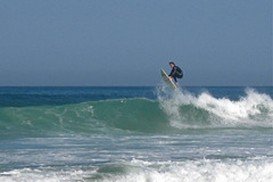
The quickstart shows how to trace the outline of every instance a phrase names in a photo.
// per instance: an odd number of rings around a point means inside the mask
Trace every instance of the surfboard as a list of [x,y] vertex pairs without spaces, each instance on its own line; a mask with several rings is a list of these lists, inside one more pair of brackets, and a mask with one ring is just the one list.
[[177,89],[177,85],[175,84],[173,80],[169,79],[169,77],[167,73],[166,73],[164,69],[161,69],[161,74],[162,78],[166,84],[172,88],[173,89]]

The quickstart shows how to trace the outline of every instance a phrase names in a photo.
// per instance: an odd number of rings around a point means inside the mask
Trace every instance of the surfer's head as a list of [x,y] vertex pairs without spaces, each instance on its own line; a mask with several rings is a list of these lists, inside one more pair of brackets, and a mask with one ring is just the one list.
[[175,65],[176,64],[172,61],[170,61],[169,64],[172,69]]

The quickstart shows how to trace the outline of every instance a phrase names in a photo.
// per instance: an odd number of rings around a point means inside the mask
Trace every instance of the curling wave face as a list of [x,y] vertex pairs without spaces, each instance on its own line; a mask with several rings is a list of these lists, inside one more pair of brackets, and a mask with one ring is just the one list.
[[6,107],[0,108],[0,130],[3,136],[10,136],[25,135],[27,136],[52,135],[68,133],[79,133],[87,134],[101,132],[117,132],[121,131],[140,132],[178,132],[181,130],[190,129],[246,127],[258,127],[273,128],[273,101],[270,96],[248,89],[245,95],[238,100],[233,100],[226,98],[216,98],[207,92],[203,92],[199,95],[195,96],[190,93],[177,91],[171,95],[167,96],[158,91],[158,100],[151,100],[143,98],[120,99],[84,102],[83,103],[57,106],[41,106],[19,107]]
[[204,92],[197,96],[195,96],[189,93],[177,91],[177,92],[167,99],[159,94],[158,98],[161,106],[166,113],[169,117],[168,117],[174,127],[183,128],[188,128],[219,127],[223,128],[228,127],[273,127],[273,101],[269,95],[258,93],[252,89],[246,89],[246,95],[238,100],[231,100],[227,98],[217,98],[213,97],[210,93]]

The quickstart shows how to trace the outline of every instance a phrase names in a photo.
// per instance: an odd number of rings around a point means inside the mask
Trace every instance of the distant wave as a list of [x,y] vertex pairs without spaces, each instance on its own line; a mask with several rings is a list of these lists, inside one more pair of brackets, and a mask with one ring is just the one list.
[[252,127],[258,127],[273,128],[273,102],[270,96],[247,88],[245,96],[236,101],[225,98],[214,98],[211,94],[204,92],[197,96],[195,96],[190,93],[178,91],[168,95],[161,90],[158,90],[158,100],[151,100],[143,98],[107,100],[85,102],[77,104],[54,106],[11,107],[0,108],[0,126],[1,136],[37,136],[52,135],[68,133],[75,134],[90,134],[100,132],[125,131],[134,132],[178,132],[182,129],[209,128]]

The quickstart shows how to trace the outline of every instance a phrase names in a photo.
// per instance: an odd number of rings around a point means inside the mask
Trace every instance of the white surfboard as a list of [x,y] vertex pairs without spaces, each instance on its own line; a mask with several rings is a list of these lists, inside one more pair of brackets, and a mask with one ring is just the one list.
[[164,69],[161,69],[161,74],[162,78],[165,82],[165,83],[171,87],[173,89],[177,89],[177,85],[175,84],[173,80],[169,79],[169,77],[167,73],[166,73]]

